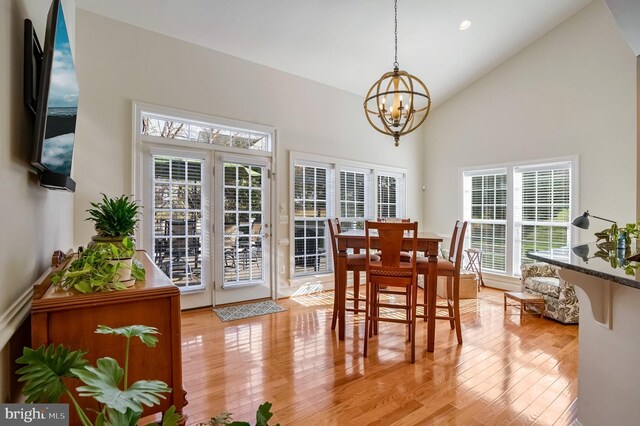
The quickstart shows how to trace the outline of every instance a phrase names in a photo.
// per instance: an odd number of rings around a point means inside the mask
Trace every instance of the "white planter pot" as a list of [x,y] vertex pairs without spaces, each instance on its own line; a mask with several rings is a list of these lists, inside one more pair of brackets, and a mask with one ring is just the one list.
[[[115,265],[116,263],[119,267],[114,278],[114,283],[115,281],[126,282],[131,281],[131,274],[132,264],[133,258],[128,258],[124,259],[120,259],[111,261],[110,263]],[[135,283],[135,280],[132,281]]]

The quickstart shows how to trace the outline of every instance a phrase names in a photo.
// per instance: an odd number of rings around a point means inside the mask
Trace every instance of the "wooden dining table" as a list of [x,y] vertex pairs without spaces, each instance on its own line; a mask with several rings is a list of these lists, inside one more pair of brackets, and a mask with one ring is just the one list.
[[[336,235],[338,255],[337,263],[338,279],[336,286],[336,297],[338,297],[338,334],[339,340],[345,340],[345,331],[347,276],[347,249],[353,249],[356,253],[361,249],[365,249],[365,230],[347,230]],[[435,318],[436,307],[437,271],[438,244],[443,241],[442,237],[430,232],[418,232],[417,245],[417,250],[425,253],[425,257],[428,257],[428,274],[425,280],[425,287],[424,291],[428,292],[428,299],[427,314],[428,318]],[[433,352],[435,340],[435,321],[430,319],[427,323],[427,352]],[[402,250],[412,250],[412,237],[404,237]],[[371,236],[371,248],[379,248],[379,241],[377,237]]]

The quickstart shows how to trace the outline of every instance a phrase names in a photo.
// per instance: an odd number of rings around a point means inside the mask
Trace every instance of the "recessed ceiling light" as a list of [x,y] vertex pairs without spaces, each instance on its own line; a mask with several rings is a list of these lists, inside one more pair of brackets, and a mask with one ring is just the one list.
[[469,20],[465,20],[460,23],[459,28],[462,31],[464,31],[468,29],[471,25],[471,21]]

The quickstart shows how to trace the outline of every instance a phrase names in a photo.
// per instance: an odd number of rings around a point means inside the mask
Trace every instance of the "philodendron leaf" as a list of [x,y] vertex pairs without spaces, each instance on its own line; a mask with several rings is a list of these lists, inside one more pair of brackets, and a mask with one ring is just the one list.
[[182,415],[178,413],[176,413],[176,409],[173,405],[167,409],[163,415],[162,420],[162,426],[177,426],[178,422],[182,419]]
[[97,367],[86,366],[84,370],[71,370],[87,385],[76,388],[81,396],[93,397],[99,402],[123,414],[129,409],[138,412],[142,412],[142,405],[151,406],[159,404],[161,398],[166,398],[162,393],[167,393],[172,391],[164,382],[155,380],[151,381],[144,380],[133,383],[125,392],[118,387],[123,375],[123,370],[114,359],[106,357],[97,360]]
[[19,382],[26,382],[23,392],[27,398],[27,402],[46,402],[53,403],[57,402],[66,389],[61,377],[76,377],[74,370],[83,368],[87,363],[84,357],[86,351],[72,351],[67,347],[60,345],[56,348],[53,344],[45,349],[44,344],[35,350],[28,348],[24,348],[22,356],[15,361],[19,364],[27,364],[16,372],[20,375]]
[[159,334],[157,328],[141,325],[134,325],[116,328],[112,328],[104,325],[99,325],[97,330],[95,332],[99,334],[104,334],[119,335],[127,337],[139,337],[144,344],[149,347],[155,347],[158,341],[158,338],[152,335]]
[[131,409],[127,409],[124,414],[118,411],[107,407],[106,414],[105,426],[136,426],[141,415],[143,411],[135,411]]
[[[256,426],[268,426],[267,421],[274,415],[270,411],[272,404],[267,401],[263,404],[259,406],[256,415]],[[279,424],[275,425],[279,426]]]

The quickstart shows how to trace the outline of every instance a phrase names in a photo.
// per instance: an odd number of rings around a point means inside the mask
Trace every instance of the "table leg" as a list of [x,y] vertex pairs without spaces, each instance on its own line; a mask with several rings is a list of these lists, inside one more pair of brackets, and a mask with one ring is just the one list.
[[346,327],[345,323],[346,317],[346,302],[347,264],[347,254],[346,250],[342,251],[339,250],[337,263],[338,273],[338,281],[336,284],[336,297],[338,297],[338,332],[339,340],[345,340],[345,333]]
[[429,243],[427,254],[428,258],[428,273],[426,282],[428,293],[428,302],[427,313],[428,317],[427,328],[427,352],[434,352],[435,340],[435,325],[437,289],[437,251],[438,253],[437,243]]

